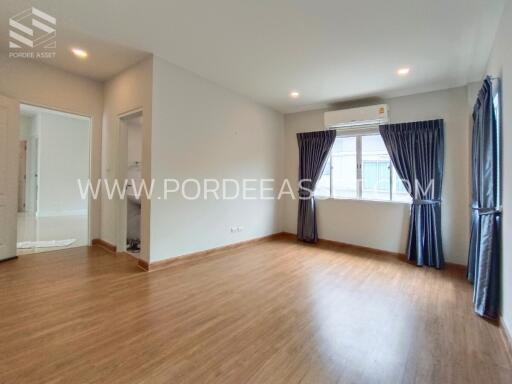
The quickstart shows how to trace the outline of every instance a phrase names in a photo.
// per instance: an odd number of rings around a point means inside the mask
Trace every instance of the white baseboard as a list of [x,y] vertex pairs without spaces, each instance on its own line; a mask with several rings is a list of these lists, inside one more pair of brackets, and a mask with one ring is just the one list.
[[36,217],[48,217],[69,216],[83,216],[87,215],[87,209],[83,209],[85,210],[74,210],[56,211],[52,211],[36,212]]

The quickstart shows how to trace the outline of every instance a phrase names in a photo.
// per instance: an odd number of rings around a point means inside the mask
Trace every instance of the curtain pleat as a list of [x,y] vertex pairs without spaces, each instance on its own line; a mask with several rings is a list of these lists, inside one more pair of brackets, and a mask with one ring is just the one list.
[[332,130],[314,132],[297,134],[299,150],[299,196],[298,213],[297,236],[300,240],[313,243],[318,241],[315,200],[313,192],[325,166],[327,159],[336,137],[336,131]]

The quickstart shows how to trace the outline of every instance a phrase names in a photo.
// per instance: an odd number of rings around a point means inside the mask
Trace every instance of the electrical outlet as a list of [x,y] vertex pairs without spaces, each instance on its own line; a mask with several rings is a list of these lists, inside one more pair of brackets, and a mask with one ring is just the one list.
[[234,233],[238,231],[236,230],[239,228],[235,227],[231,227],[230,231],[232,232],[230,233]]

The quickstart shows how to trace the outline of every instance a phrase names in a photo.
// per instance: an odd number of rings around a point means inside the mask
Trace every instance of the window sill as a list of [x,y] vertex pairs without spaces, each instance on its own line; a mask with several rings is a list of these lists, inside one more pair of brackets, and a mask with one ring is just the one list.
[[345,201],[349,202],[368,203],[387,204],[400,205],[405,205],[410,206],[411,202],[394,201],[382,200],[361,199],[353,198],[331,197],[321,197],[315,196],[315,199],[317,202],[322,201],[328,200],[337,201]]

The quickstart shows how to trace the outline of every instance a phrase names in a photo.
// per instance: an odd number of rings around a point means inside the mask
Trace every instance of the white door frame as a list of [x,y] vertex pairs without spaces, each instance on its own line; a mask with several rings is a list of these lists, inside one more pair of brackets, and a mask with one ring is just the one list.
[[0,107],[4,110],[0,114],[0,223],[0,260],[5,260],[16,258],[17,225],[18,189],[18,160],[19,138],[19,104],[16,100],[0,95]]
[[[142,106],[117,115],[117,153],[116,160],[117,164],[116,169],[116,179],[118,180],[120,187],[122,187],[127,176],[127,133],[122,121],[141,115],[144,120],[144,115]],[[120,252],[126,252],[127,226],[127,198],[122,199],[118,196],[116,196],[116,249]],[[142,209],[144,209],[141,204],[141,219],[142,217]],[[141,237],[141,251],[142,249],[142,235]],[[141,223],[141,233],[142,231],[142,221]],[[143,163],[141,167],[145,167]]]

